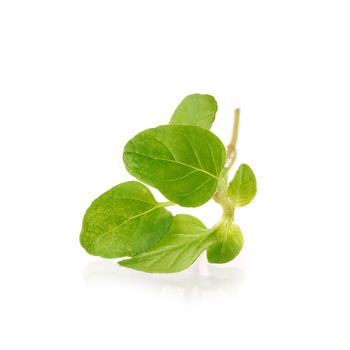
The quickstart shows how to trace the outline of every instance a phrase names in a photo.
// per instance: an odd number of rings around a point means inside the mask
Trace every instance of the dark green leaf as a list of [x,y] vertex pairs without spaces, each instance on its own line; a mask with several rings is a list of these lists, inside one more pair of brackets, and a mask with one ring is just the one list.
[[159,243],[148,251],[130,259],[119,262],[120,265],[142,271],[158,273],[165,273],[178,272],[183,270],[190,266],[207,247],[215,241],[215,237],[212,232],[207,229],[201,221],[192,216],[182,214],[174,217],[172,225],[169,231]]
[[142,181],[158,189],[167,198],[171,201],[186,207],[194,207],[202,205],[210,199],[214,193],[225,162],[225,150],[223,144],[214,134],[207,130],[194,126],[167,125],[143,131],[128,142],[125,148],[123,157],[125,165],[130,174]]
[[184,98],[180,104],[175,111],[171,119],[170,124],[183,125],[189,125],[201,127],[206,129],[210,129],[215,119],[215,115],[218,109],[217,104],[214,97],[210,95],[200,94],[193,94]]
[[127,256],[133,256],[147,250],[157,244],[168,231],[171,225],[172,219],[172,215],[164,207],[166,203],[157,203],[148,188],[142,184],[133,181],[123,183],[114,187],[97,198],[88,209],[83,220],[83,225],[80,237],[81,244],[91,255],[98,255],[107,258],[113,258]]

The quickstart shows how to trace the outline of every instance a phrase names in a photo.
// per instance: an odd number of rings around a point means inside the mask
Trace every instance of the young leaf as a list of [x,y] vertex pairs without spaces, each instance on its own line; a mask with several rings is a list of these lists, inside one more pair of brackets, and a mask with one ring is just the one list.
[[249,166],[245,164],[241,164],[229,186],[228,192],[229,196],[233,201],[235,207],[242,207],[246,205],[251,202],[254,198],[256,194],[257,190],[257,185],[255,176],[252,170]]
[[212,232],[207,229],[200,220],[192,216],[181,214],[174,217],[172,225],[169,231],[159,243],[148,251],[132,258],[119,262],[120,265],[142,271],[157,273],[170,273],[182,271],[191,265],[206,248],[215,241],[215,237]]
[[195,126],[167,125],[143,131],[130,140],[125,147],[123,158],[126,167],[130,174],[142,181],[156,188],[167,198],[171,201],[186,207],[197,207],[208,201],[214,193],[225,162],[225,150],[223,144],[214,134],[207,130]]
[[238,255],[241,250],[243,246],[243,236],[239,226],[230,222],[226,222],[215,231],[217,241],[208,248],[207,253],[207,258],[210,263],[224,263],[228,262],[232,260]]
[[108,258],[113,258],[127,256],[133,256],[147,250],[157,244],[168,231],[171,225],[172,219],[171,213],[164,209],[165,203],[157,203],[151,193],[146,186],[134,181],[119,184],[103,194],[94,201],[85,213],[80,239],[81,244],[86,250],[90,254]]
[[201,127],[205,129],[210,129],[215,119],[215,115],[218,109],[216,101],[214,97],[210,95],[198,94],[193,94],[184,98],[175,111],[170,121],[170,124],[181,125],[189,125]]

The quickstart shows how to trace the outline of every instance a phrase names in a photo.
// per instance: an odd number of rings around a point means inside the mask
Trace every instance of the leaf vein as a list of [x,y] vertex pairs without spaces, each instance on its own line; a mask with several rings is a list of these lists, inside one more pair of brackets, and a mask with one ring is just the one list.
[[167,162],[176,163],[184,166],[198,171],[204,173],[213,178],[219,181],[218,176],[214,175],[203,169],[195,167],[191,165],[181,162],[177,160],[173,160],[161,158],[154,157],[137,152],[133,151],[128,151],[124,153],[130,153],[149,158],[155,160],[163,161]]
[[186,134],[183,134],[183,135],[188,143],[192,149],[195,156],[200,167],[203,168],[204,168],[200,161],[194,148],[192,144]]
[[219,175],[218,172],[217,166],[215,161],[212,149],[210,144],[207,139],[205,139],[208,146],[209,147],[212,159],[216,172],[217,177]]
[[95,242],[94,241],[93,245],[97,244],[95,243],[105,236],[112,233],[122,226],[133,220],[148,214],[149,213],[160,208],[164,207],[165,205],[166,204],[162,203],[161,204],[141,213],[131,217],[124,221],[123,222],[112,229],[99,235]]
[[177,194],[178,197],[184,197],[189,195],[192,194],[197,191],[201,188],[205,186],[208,182],[212,181],[213,180],[209,179],[208,180],[201,184],[191,191],[184,194]]

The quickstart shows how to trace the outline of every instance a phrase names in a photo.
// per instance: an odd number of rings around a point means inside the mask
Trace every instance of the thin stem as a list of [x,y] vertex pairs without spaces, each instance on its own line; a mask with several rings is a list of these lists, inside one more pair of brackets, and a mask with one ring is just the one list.
[[232,202],[228,197],[227,195],[227,191],[221,192],[219,191],[215,193],[213,197],[214,201],[215,201],[222,206],[224,216],[230,218],[232,222],[234,218],[234,210],[235,208]]
[[161,207],[165,207],[177,205],[175,203],[168,201],[170,202],[164,202],[160,203],[161,205]]
[[238,134],[240,118],[240,109],[235,109],[234,116],[233,130],[230,142],[227,147],[226,152],[226,164],[221,174],[217,189],[213,197],[216,202],[222,206],[223,210],[223,217],[231,222],[233,221],[234,217],[234,206],[232,202],[228,196],[228,174],[234,163],[237,156],[237,152],[236,147],[238,138]]
[[230,170],[234,163],[237,156],[237,152],[236,148],[238,137],[239,126],[240,120],[240,109],[235,109],[234,116],[233,130],[231,140],[227,147],[227,166],[226,164],[227,171]]

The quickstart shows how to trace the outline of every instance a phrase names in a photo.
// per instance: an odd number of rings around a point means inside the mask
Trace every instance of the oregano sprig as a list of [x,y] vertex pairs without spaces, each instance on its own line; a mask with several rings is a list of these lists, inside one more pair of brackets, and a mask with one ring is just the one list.
[[[234,223],[235,209],[246,205],[252,201],[257,192],[256,179],[252,170],[247,164],[241,164],[230,182],[228,178],[237,156],[236,149],[240,117],[240,109],[235,109],[232,137],[226,149],[218,137],[209,131],[216,117],[217,104],[213,96],[198,94],[186,96],[175,111],[168,125],[164,125],[143,131],[130,140],[125,147],[123,157],[127,171],[138,180],[159,190],[167,200],[161,203],[157,202],[148,188],[140,182],[132,181],[119,184],[97,198],[86,211],[80,236],[80,242],[88,253],[106,258],[129,257],[118,263],[123,266],[147,272],[168,273],[182,271],[188,267],[206,250],[209,263],[225,263],[235,258],[243,247],[243,235],[238,225]],[[198,219],[192,216],[183,214],[173,216],[166,208],[175,204],[185,207],[199,207],[212,199],[222,206],[223,212],[221,219],[214,227],[208,228]]]

